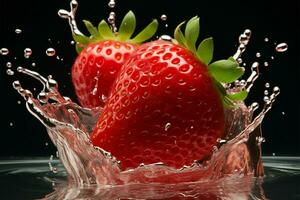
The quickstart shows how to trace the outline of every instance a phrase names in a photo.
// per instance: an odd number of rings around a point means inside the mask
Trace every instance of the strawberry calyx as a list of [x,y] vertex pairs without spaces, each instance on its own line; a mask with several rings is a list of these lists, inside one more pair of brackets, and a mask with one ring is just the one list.
[[177,43],[182,46],[186,48],[190,51],[203,63],[208,66],[208,70],[214,81],[223,101],[224,106],[228,107],[232,107],[235,101],[242,101],[246,99],[248,93],[244,88],[240,91],[233,93],[228,93],[224,87],[225,84],[233,83],[241,77],[244,73],[244,68],[239,66],[238,62],[234,58],[230,57],[227,59],[218,60],[211,63],[213,57],[214,45],[212,36],[201,41],[196,49],[196,44],[198,39],[200,30],[200,26],[199,17],[195,16],[189,20],[186,24],[185,30],[184,34],[181,30],[182,25],[186,23],[184,22],[180,23],[176,28],[174,32],[174,38],[173,42]]
[[155,19],[138,34],[131,39],[136,27],[136,18],[133,12],[129,11],[124,17],[118,30],[118,32],[113,32],[108,24],[104,19],[99,24],[97,28],[93,25],[90,21],[84,20],[83,21],[87,29],[91,36],[81,35],[77,35],[73,34],[73,37],[76,43],[76,50],[79,54],[88,44],[98,42],[106,40],[113,40],[117,41],[128,42],[138,44],[142,43],[149,39],[156,33],[158,26],[158,21]]

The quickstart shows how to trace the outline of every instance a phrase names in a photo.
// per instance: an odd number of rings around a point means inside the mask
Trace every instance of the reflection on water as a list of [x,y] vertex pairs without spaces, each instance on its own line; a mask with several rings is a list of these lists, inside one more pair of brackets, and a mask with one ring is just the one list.
[[51,160],[51,166],[57,168],[57,173],[50,172],[49,163],[49,159],[4,160],[0,161],[0,182],[1,186],[0,193],[0,199],[32,199],[43,198],[48,200],[61,199],[101,199],[105,200],[124,199],[217,199],[234,199],[238,200],[247,199],[300,199],[300,192],[299,188],[300,182],[300,157],[264,157],[264,163],[266,175],[264,179],[260,178],[254,178],[251,176],[238,177],[237,175],[212,182],[199,182],[179,184],[133,184],[122,186],[109,186],[95,187],[75,188],[68,185],[66,180],[68,176],[61,163],[57,160]]

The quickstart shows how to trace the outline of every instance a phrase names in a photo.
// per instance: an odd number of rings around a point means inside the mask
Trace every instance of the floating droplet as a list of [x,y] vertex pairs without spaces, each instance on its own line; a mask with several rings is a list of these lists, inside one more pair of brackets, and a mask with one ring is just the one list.
[[45,146],[48,146],[48,142],[47,143],[46,141]]
[[244,33],[245,34],[241,34],[239,38],[239,42],[242,44],[247,45],[249,41],[249,37]]
[[72,40],[70,43],[72,45],[76,44],[74,43],[76,42]]
[[269,42],[269,38],[265,37],[267,38],[264,38],[265,43],[266,42]]
[[270,83],[266,82],[268,83],[265,83],[265,87],[268,88],[270,87]]
[[268,90],[265,90],[264,93],[264,95],[269,95],[269,94]]
[[55,49],[51,48],[48,48],[46,51],[46,55],[50,57],[54,56],[56,53]]
[[21,104],[21,101],[17,101],[17,104]]
[[114,0],[110,0],[108,4],[108,5],[110,8],[114,8],[116,4]]
[[7,68],[11,68],[12,67],[12,63],[11,62],[7,62],[6,65]]
[[272,156],[276,156],[276,154],[274,153],[272,153]]
[[164,130],[167,131],[171,128],[171,122],[170,124],[169,122],[165,124],[165,126]]
[[271,56],[271,59],[274,60],[274,56]]
[[275,49],[276,49],[277,52],[284,52],[288,50],[288,45],[285,43],[281,43],[277,45]]
[[165,24],[165,27],[168,27],[168,24]]
[[9,75],[14,75],[14,71],[10,70],[12,69],[7,69],[6,73]]
[[32,54],[32,50],[29,48],[25,48],[24,51],[24,56],[25,58],[29,58]]
[[268,101],[270,100],[268,96],[264,96],[263,101],[266,103],[270,102]]
[[256,57],[261,57],[261,55],[258,51],[256,54]]
[[35,67],[36,65],[37,64],[33,62],[31,65],[33,66],[31,67]]
[[269,66],[269,63],[268,62],[264,62],[264,66],[267,66],[265,67]]
[[12,127],[14,125],[13,122],[10,122],[9,125],[10,126]]
[[248,37],[252,36],[251,35],[251,30],[250,29],[246,29],[244,32],[244,34]]
[[283,110],[282,115],[285,115],[285,112]]
[[18,34],[22,33],[22,30],[20,29],[15,29],[15,33]]
[[0,54],[4,56],[9,54],[9,50],[6,48],[1,48],[0,50]]
[[168,20],[167,19],[167,15],[163,14],[161,16],[161,20],[164,21]]
[[240,65],[243,61],[242,58],[238,58],[237,61]]
[[159,37],[159,39],[167,41],[172,41],[173,38],[171,36],[167,35],[163,35]]

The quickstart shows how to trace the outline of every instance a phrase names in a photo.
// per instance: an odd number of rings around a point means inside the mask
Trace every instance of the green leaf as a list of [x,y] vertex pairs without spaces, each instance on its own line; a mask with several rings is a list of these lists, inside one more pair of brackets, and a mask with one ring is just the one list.
[[204,39],[199,45],[197,51],[197,55],[200,60],[206,64],[209,64],[211,61],[213,57],[214,46],[213,39],[211,36],[210,38]]
[[186,46],[186,40],[180,28],[181,28],[181,26],[186,22],[183,22],[179,24],[176,28],[174,34],[174,36],[178,43],[184,46]]
[[185,37],[187,42],[188,50],[189,48],[192,52],[196,53],[196,49],[195,45],[197,40],[199,36],[200,28],[199,18],[197,17],[195,17],[190,20],[189,21],[186,26],[185,33]]
[[229,108],[234,106],[234,104],[230,98],[228,98],[228,95],[227,97],[226,95],[222,97],[223,103],[225,107]]
[[99,24],[98,26],[98,30],[102,37],[106,39],[110,39],[114,38],[114,35],[112,31],[109,26],[105,20],[102,20]]
[[146,27],[137,35],[132,39],[132,42],[137,43],[141,43],[149,39],[156,33],[158,26],[158,21],[155,19]]
[[93,25],[90,21],[84,20],[83,21],[87,29],[91,35],[93,37],[98,38],[96,37],[101,37],[96,27],[94,26]]
[[88,44],[90,42],[90,38],[84,35],[77,35],[73,34],[73,38],[76,43],[84,44]]
[[245,90],[243,90],[237,93],[231,94],[227,94],[227,95],[231,100],[238,101],[242,101],[246,99],[248,95],[248,92]]
[[238,63],[231,60],[219,60],[209,65],[208,69],[212,76],[219,82],[225,83],[229,83],[233,82],[242,76],[244,72],[244,68],[239,67]]
[[125,16],[123,19],[119,29],[119,34],[118,38],[122,41],[126,41],[126,40],[130,39],[130,38],[134,32],[136,25],[136,18],[133,12],[131,11],[129,11]]

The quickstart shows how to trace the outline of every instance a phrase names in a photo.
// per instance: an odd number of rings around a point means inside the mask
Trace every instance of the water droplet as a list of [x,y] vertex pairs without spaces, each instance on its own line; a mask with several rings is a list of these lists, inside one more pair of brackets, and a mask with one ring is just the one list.
[[48,48],[46,51],[46,55],[50,57],[55,55],[56,53],[55,49],[51,48]]
[[242,58],[238,58],[237,61],[240,65],[243,61]]
[[76,44],[74,43],[76,42],[72,40],[70,43],[72,45]]
[[18,34],[22,33],[22,30],[20,29],[15,29],[15,33]]
[[279,95],[280,92],[280,88],[277,86],[276,85],[273,89],[273,92],[275,96]]
[[272,156],[276,156],[276,154],[274,153],[272,153]]
[[288,45],[285,43],[281,43],[277,45],[275,49],[276,49],[277,52],[284,52],[288,50]]
[[267,38],[264,38],[265,43],[266,42],[269,42],[269,38],[265,37]]
[[268,95],[269,94],[268,90],[264,90],[264,95]]
[[249,109],[254,112],[256,110],[259,108],[259,104],[257,102],[253,102],[250,106]]
[[21,101],[17,101],[17,104],[21,104]]
[[25,58],[29,58],[32,54],[32,50],[29,48],[25,48],[24,51],[24,56]]
[[170,124],[169,122],[165,124],[165,126],[164,130],[167,131],[171,128],[171,122]]
[[14,75],[14,71],[10,70],[12,69],[7,69],[6,73],[9,75]]
[[167,15],[163,14],[161,16],[161,20],[164,21],[168,20],[167,19]]
[[285,113],[286,112],[282,111],[282,115],[285,115]]
[[268,83],[265,83],[265,87],[268,88],[270,87],[270,83],[266,82]]
[[269,66],[269,63],[268,62],[264,62],[264,66],[267,67]]
[[168,27],[168,24],[165,24],[165,27]]
[[163,35],[159,37],[159,39],[167,41],[172,41],[173,38],[171,36],[167,35]]
[[9,54],[9,50],[6,48],[1,48],[0,50],[0,54],[4,56]]
[[242,44],[247,45],[249,41],[249,37],[245,34],[241,34],[239,38],[239,42]]
[[110,8],[114,8],[116,4],[114,0],[110,0],[108,4],[108,5]]
[[251,35],[251,30],[250,29],[246,29],[244,32],[244,34],[248,37],[252,36]]
[[12,63],[11,62],[7,62],[6,65],[7,68],[11,68],[12,67]]
[[268,96],[264,96],[263,101],[266,103],[270,102],[268,101],[270,100]]
[[274,60],[274,56],[271,56],[271,59]]
[[256,54],[256,57],[261,57],[261,55],[258,51]]
[[9,125],[10,126],[12,127],[14,125],[13,122],[10,122]]
[[49,145],[47,141],[45,144],[45,146],[48,146]]
[[37,64],[33,62],[31,65],[33,67],[37,66],[35,65]]

